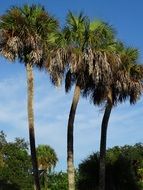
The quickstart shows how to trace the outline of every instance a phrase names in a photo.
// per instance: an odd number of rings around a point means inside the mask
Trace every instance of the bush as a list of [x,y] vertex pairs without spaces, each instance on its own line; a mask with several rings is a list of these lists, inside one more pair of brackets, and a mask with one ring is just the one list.
[[[111,149],[107,150],[106,159],[106,190],[142,190],[143,180],[143,175],[142,171],[143,167],[143,145],[141,144],[137,144],[133,146],[115,147]],[[91,155],[86,159],[79,165],[79,178],[77,184],[78,190],[93,190],[98,189],[99,173],[99,153],[95,153]]]

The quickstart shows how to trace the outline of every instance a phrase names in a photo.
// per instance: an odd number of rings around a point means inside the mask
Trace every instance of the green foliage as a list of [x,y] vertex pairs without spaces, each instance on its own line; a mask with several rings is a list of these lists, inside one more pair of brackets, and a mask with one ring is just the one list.
[[[28,171],[29,171],[29,168],[31,168],[31,163],[30,158],[27,151],[28,145],[25,141],[26,140],[17,138],[14,142],[7,142],[5,138],[4,142],[6,142],[1,146],[0,151],[2,162],[0,162],[0,182],[1,180],[3,190],[12,189],[19,189],[28,190],[32,189],[32,181],[31,176]],[[2,132],[1,135],[3,135]]]
[[53,172],[54,173],[50,173],[48,176],[48,190],[68,190],[68,186],[67,173],[61,172],[57,173]]
[[0,186],[1,190],[20,190],[20,187],[16,184],[12,183],[14,184],[9,184],[11,183],[4,181],[6,180],[0,180]]
[[98,188],[98,182],[99,178],[98,176],[99,170],[98,166],[99,168],[99,155],[97,154],[92,154],[79,165],[79,178],[77,184],[78,189],[81,190],[88,190],[90,188],[92,190],[96,188]]
[[[6,136],[2,130],[0,133],[0,185],[1,183],[0,189],[3,190],[32,190],[33,188],[33,182],[32,184],[33,177],[31,171],[30,173],[32,166],[30,157],[28,153],[28,145],[26,141],[25,143],[25,140],[20,138],[16,138],[14,142],[7,142],[6,137]],[[40,173],[40,180],[41,186],[43,190],[47,190],[47,185],[48,183],[51,189],[59,187],[59,189],[63,189],[64,190],[65,189],[61,187],[66,187],[67,179],[67,175],[66,174],[61,172],[59,173],[49,173],[49,172],[56,164],[58,160],[57,156],[54,150],[50,146],[46,145],[40,145],[37,147],[37,151],[39,164],[40,167],[42,165]]]
[[47,52],[48,47],[52,46],[51,41],[53,41],[50,37],[56,31],[58,24],[56,20],[48,14],[42,6],[34,5],[31,6],[27,5],[22,6],[24,7],[20,7],[14,6],[5,13],[7,14],[2,15],[0,20],[1,38],[1,45],[0,43],[1,50],[1,54],[5,57],[11,60],[19,59],[21,61],[25,63],[23,64],[29,63],[41,67],[44,61],[45,55],[45,51]]
[[62,63],[63,54],[62,53],[57,42],[56,42],[59,31],[59,26],[58,21],[45,10],[43,6],[37,5],[25,5],[21,7],[14,6],[10,8],[7,12],[0,17],[0,38],[1,36],[0,45],[0,54],[11,61],[19,60],[21,62],[25,64],[29,64],[40,69],[44,68],[49,73],[51,81],[56,85],[60,85],[64,70],[64,66]]
[[54,167],[55,167],[58,160],[57,156],[54,150],[54,149],[47,145],[39,145],[37,148],[37,154],[38,164],[40,168],[40,169],[51,170],[53,166]]
[[[143,184],[143,145],[141,144],[136,144],[133,146],[129,146],[127,145],[122,147],[118,147],[118,146],[107,150],[106,161],[106,190],[129,190],[127,189],[134,190],[142,190]],[[98,188],[98,184],[99,160],[99,153],[96,153],[91,155],[86,159],[79,165],[79,179],[77,183],[78,189],[81,190],[92,190],[96,188]]]

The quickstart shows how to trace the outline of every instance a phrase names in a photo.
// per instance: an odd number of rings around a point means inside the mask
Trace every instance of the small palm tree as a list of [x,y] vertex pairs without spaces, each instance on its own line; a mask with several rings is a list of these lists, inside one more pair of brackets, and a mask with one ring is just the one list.
[[44,189],[47,189],[48,185],[47,172],[48,174],[51,170],[51,169],[55,167],[58,161],[57,155],[56,154],[54,150],[54,149],[47,145],[38,145],[37,150],[36,148],[37,154],[38,166],[42,176],[41,177],[41,184],[43,184]]
[[25,64],[26,69],[27,73],[28,97],[28,103],[27,101],[28,111],[29,133],[31,155],[34,174],[34,178],[35,186],[36,190],[40,190],[39,178],[38,173],[38,168],[36,156],[35,143],[34,121],[33,100],[34,87],[33,82],[33,67],[41,68],[46,67],[50,73],[52,67],[51,65],[55,63],[50,55],[51,50],[54,44],[55,32],[57,29],[58,25],[57,21],[46,12],[43,7],[34,5],[30,6],[26,5],[21,8],[17,7],[13,7],[9,10],[5,14],[1,16],[0,21],[0,33],[1,37],[0,42],[0,51],[1,55],[14,62],[17,58],[21,62]]
[[49,171],[54,167],[55,167],[58,160],[57,156],[54,150],[54,149],[47,145],[39,145],[37,148],[37,153],[38,165],[40,169],[44,170]]

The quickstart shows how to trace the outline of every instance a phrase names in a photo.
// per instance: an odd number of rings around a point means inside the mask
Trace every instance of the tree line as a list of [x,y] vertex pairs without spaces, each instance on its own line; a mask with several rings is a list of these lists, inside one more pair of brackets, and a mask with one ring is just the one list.
[[67,128],[67,159],[68,189],[71,190],[75,190],[74,146],[73,148],[74,137],[73,135],[74,129],[74,123],[76,111],[80,97],[84,97],[90,100],[93,104],[98,106],[103,105],[105,109],[101,126],[101,134],[99,160],[99,171],[98,190],[105,190],[106,186],[106,141],[108,124],[111,112],[113,107],[128,100],[133,105],[140,97],[142,93],[142,87],[143,69],[142,65],[138,63],[139,52],[138,49],[126,46],[121,40],[117,39],[115,29],[107,23],[101,20],[96,19],[92,21],[85,14],[74,15],[71,11],[67,14],[65,26],[61,27],[58,20],[49,14],[45,8],[39,5],[25,5],[21,7],[15,6],[6,11],[0,18],[0,55],[13,62],[17,60],[25,65],[27,76],[27,104],[28,114],[29,136],[30,147],[35,189],[40,190],[38,166],[35,143],[34,120],[33,98],[34,94],[34,87],[33,83],[34,77],[33,72],[33,68],[44,69],[49,75],[52,83],[56,86],[60,86],[62,81],[65,81],[65,91],[68,92],[74,84],[75,88],[73,98],[70,110]]
[[[116,190],[114,189],[123,190],[141,190],[143,187],[143,144],[139,143],[134,145],[127,145],[120,147],[116,146],[107,150],[106,159],[106,190]],[[8,142],[5,135],[1,130],[0,135],[0,186],[1,190],[30,190],[34,189],[33,187],[32,176],[33,176],[32,165],[29,153],[29,144],[25,140],[21,138],[17,138],[13,141]],[[67,172],[57,171],[53,170],[56,165],[58,158],[54,150],[50,146],[46,145],[39,145],[36,149],[38,160],[38,164],[40,181],[40,185],[42,190],[68,190],[68,177]],[[99,151],[88,156],[80,163],[76,169],[75,176],[75,190],[93,190],[98,188],[99,170]]]

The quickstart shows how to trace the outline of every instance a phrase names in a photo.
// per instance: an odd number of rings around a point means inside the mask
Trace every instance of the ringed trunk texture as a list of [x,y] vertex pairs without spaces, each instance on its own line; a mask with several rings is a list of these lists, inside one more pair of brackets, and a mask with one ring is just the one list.
[[74,162],[74,156],[73,141],[74,143],[73,138],[74,126],[74,122],[76,111],[77,105],[79,101],[81,90],[79,86],[77,84],[75,87],[74,94],[71,107],[69,115],[68,123],[67,136],[67,164],[68,180],[68,190],[75,190],[75,179]]
[[102,121],[101,132],[100,148],[100,152],[99,167],[99,190],[105,190],[105,173],[106,167],[105,169],[106,159],[106,149],[107,133],[108,123],[112,108],[112,104],[108,103],[106,106],[104,114]]
[[31,65],[30,64],[26,64],[27,77],[28,95],[27,107],[28,111],[28,117],[29,133],[30,147],[32,163],[34,179],[34,189],[36,190],[40,190],[40,186],[38,170],[38,165],[36,155],[35,137],[34,126],[34,115],[33,104],[34,92],[34,88],[33,79],[34,81],[33,73],[33,69]]

